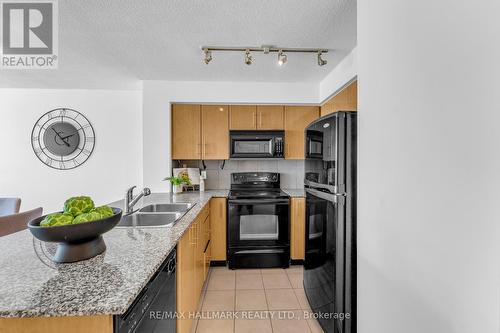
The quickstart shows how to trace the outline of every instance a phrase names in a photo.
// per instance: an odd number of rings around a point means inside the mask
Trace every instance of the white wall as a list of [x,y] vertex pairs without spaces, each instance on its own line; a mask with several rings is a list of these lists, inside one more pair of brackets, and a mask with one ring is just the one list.
[[357,48],[355,48],[319,83],[319,102],[322,104],[335,94],[348,83],[354,79],[357,75]]
[[499,332],[500,196],[498,190],[500,186],[500,45],[498,41],[500,2],[491,0],[478,2],[468,1],[442,0],[438,1],[359,1],[358,6],[358,45],[357,49],[359,93],[358,230],[358,313],[360,333]]
[[[65,198],[76,195],[91,195],[98,204],[104,204],[122,198],[127,187],[133,184],[142,185],[142,118],[141,114],[142,102],[142,95],[140,91],[23,89],[0,89],[0,197],[11,196],[22,198],[21,210],[42,206],[46,213],[61,209]],[[40,116],[50,110],[59,107],[66,107],[75,109],[86,115],[94,127],[96,138],[96,146],[93,154],[84,164],[73,170],[61,171],[53,169],[41,163],[32,151],[30,138],[32,127]]]
[[150,187],[152,191],[164,192],[169,190],[168,183],[160,181],[171,173],[170,120],[170,104],[176,102],[207,103],[226,103],[313,104],[318,104],[318,93],[317,84],[311,83],[273,83],[251,82],[180,82],[158,81],[143,81],[143,120],[144,142],[144,185]]

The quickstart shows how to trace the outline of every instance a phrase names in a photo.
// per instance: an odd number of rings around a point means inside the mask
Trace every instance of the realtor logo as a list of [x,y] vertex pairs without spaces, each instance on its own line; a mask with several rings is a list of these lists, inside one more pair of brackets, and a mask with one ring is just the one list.
[[36,2],[21,0],[14,1],[0,0],[1,35],[1,61],[0,68],[5,69],[57,69],[57,53],[58,49],[57,28],[57,4],[56,0],[49,0]]

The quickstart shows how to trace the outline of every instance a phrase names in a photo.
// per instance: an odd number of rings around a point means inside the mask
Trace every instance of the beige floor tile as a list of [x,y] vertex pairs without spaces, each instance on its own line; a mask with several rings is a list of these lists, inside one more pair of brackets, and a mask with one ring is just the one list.
[[273,333],[270,319],[235,319],[235,333]]
[[295,294],[299,303],[301,309],[305,310],[309,310],[310,308],[305,291],[302,289],[294,289]]
[[291,265],[288,269],[284,270],[288,273],[292,272],[294,273],[299,272],[303,272],[303,266],[301,265]]
[[261,269],[236,269],[235,271],[237,276],[240,275],[258,274],[261,274]]
[[261,275],[260,273],[258,274],[236,275],[236,289],[246,290],[251,289],[262,289],[264,288]]
[[267,289],[265,291],[267,303],[270,310],[282,310],[297,309],[301,309],[296,296],[293,289]]
[[235,275],[233,274],[216,273],[212,275],[211,274],[210,279],[207,288],[208,292],[210,290],[234,290],[235,288]]
[[205,296],[202,308],[203,311],[233,311],[235,302],[235,290],[208,290]]
[[324,332],[319,323],[316,319],[308,319],[307,322],[312,333],[324,333]]
[[211,275],[235,275],[235,270],[228,269],[227,267],[211,267],[210,270]]
[[275,289],[292,288],[288,278],[286,274],[263,274],[262,276],[265,290],[266,289]]
[[286,318],[281,318],[276,316],[271,320],[272,328],[274,333],[307,333],[311,332],[307,320],[303,319],[303,315],[302,311],[293,311],[294,317],[290,319]]
[[260,270],[263,275],[270,274],[280,274],[285,275],[286,273],[285,269],[279,268],[264,268]]
[[296,289],[303,288],[303,277],[302,273],[298,272],[300,273],[288,273],[288,277],[292,288]]
[[228,319],[224,320],[220,319],[200,319],[197,326],[196,333],[234,333],[234,319]]
[[268,308],[265,294],[263,289],[261,290],[236,290],[236,310],[267,310]]

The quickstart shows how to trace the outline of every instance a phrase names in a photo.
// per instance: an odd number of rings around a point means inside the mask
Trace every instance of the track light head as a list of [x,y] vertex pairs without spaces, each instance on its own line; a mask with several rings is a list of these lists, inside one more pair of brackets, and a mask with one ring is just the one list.
[[322,52],[320,49],[317,54],[317,61],[319,66],[323,66],[327,64],[327,60],[325,60],[321,58]]
[[253,62],[253,58],[250,54],[250,50],[248,49],[246,49],[245,52],[245,56],[244,61],[246,65],[251,65]]
[[280,50],[278,52],[278,65],[280,66],[284,65],[287,61],[287,55],[282,52],[284,51]]
[[204,49],[204,55],[205,53],[204,62],[207,66],[212,59],[212,54],[210,50],[208,49]]

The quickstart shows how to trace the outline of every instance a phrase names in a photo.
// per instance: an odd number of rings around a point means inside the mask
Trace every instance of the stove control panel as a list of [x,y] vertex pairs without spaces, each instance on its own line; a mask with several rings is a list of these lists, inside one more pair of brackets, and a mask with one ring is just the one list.
[[242,173],[231,173],[231,184],[245,184],[266,183],[279,183],[279,173],[265,172],[246,172]]

